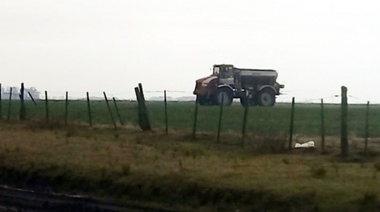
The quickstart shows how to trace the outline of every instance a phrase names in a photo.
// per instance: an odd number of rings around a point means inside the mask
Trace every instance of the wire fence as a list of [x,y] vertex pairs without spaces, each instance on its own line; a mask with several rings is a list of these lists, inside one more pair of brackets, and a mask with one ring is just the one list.
[[[227,134],[240,134],[241,139],[234,139],[239,143],[254,142],[254,137],[258,135],[266,137],[271,136],[282,136],[287,138],[290,148],[294,147],[294,143],[318,139],[318,143],[323,143],[326,137],[332,137],[336,140],[341,134],[341,104],[324,103],[324,99],[342,99],[342,95],[331,95],[324,98],[303,99],[301,103],[296,99],[293,104],[289,103],[279,103],[274,107],[244,107],[235,102],[231,107],[211,106],[198,107],[197,103],[193,100],[183,101],[168,101],[167,93],[179,91],[162,91],[162,98],[146,103],[146,113],[153,129],[165,130],[166,134],[179,130],[192,131],[192,137],[196,138],[198,133],[215,133],[217,142],[224,142]],[[71,99],[69,93],[65,93],[64,98],[56,99],[50,98],[46,90],[43,98],[35,98],[23,99],[16,90],[17,99],[12,90],[8,96],[0,95],[0,118],[5,121],[22,120],[42,120],[67,125],[74,122],[87,124],[91,127],[95,125],[109,125],[117,129],[127,126],[141,127],[141,120],[140,107],[136,98],[127,100],[103,93],[103,97],[94,97],[87,91],[83,98]],[[363,139],[367,142],[360,142],[367,147],[370,139],[370,146],[379,144],[376,138],[380,137],[380,124],[375,117],[380,117],[380,106],[376,105],[357,97],[348,95],[347,99],[354,99],[363,103],[349,105],[347,126],[351,140]],[[160,91],[149,91],[154,94]],[[327,147],[330,142],[326,142]]]

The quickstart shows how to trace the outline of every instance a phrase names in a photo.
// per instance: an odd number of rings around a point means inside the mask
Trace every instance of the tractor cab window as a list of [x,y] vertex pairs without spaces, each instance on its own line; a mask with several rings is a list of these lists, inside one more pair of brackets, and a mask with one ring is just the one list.
[[214,67],[213,71],[213,75],[219,75],[220,69],[219,67]]
[[223,66],[222,68],[221,66],[220,73],[220,77],[223,78],[228,78],[233,77],[233,71],[232,67],[228,66]]

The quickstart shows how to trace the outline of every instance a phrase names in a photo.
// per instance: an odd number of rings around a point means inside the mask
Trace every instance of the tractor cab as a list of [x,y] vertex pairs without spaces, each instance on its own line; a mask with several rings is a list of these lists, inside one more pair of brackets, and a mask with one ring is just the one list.
[[220,64],[222,65],[214,65],[213,70],[213,75],[218,77],[219,83],[223,84],[232,85],[234,84],[234,66],[232,65]]

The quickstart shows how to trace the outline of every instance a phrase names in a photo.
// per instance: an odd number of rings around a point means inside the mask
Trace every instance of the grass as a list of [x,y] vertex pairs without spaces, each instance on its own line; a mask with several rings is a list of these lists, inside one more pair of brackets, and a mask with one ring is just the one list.
[[[318,151],[309,151],[295,150],[288,152],[281,148],[287,144],[286,137],[276,136],[255,136],[250,133],[244,148],[234,142],[225,142],[237,138],[236,134],[230,132],[222,134],[225,141],[220,144],[216,143],[214,134],[200,133],[196,140],[192,140],[189,131],[177,131],[166,136],[161,131],[142,132],[131,125],[115,131],[110,127],[99,126],[92,128],[81,125],[71,125],[66,128],[60,124],[47,124],[42,121],[13,122],[7,123],[3,121],[0,125],[0,182],[23,186],[89,194],[125,201],[149,202],[179,209],[204,211],[215,210],[237,210],[246,211],[266,209],[270,210],[298,211],[348,209],[379,209],[380,182],[376,176],[380,159],[376,148],[368,159],[362,156],[360,146],[351,145],[351,157],[344,160],[339,157],[339,140],[335,137],[329,137],[329,154],[322,154]],[[380,143],[376,139],[371,143]]]

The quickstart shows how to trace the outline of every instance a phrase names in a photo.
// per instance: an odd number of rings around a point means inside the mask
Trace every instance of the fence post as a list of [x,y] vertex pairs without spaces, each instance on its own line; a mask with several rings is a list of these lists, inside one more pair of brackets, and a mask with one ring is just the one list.
[[64,113],[65,117],[65,126],[67,126],[68,112],[68,91],[66,91],[65,100],[65,115]]
[[197,126],[198,110],[198,104],[199,100],[197,95],[195,102],[195,106],[194,117],[193,125],[192,138],[195,139],[196,139],[196,132]]
[[35,106],[36,105],[37,105],[36,101],[35,100],[29,91],[28,90],[28,94]]
[[49,118],[49,110],[48,99],[48,95],[46,90],[45,92],[45,103],[46,115],[46,119],[48,122]]
[[295,97],[292,97],[291,114],[290,121],[289,138],[288,149],[291,150],[292,148],[292,140],[293,136],[294,122],[294,115],[295,101]]
[[341,153],[343,157],[347,157],[348,155],[349,146],[348,141],[347,119],[348,110],[347,97],[347,88],[344,86],[342,86],[341,89],[342,94],[341,97]]
[[321,147],[323,155],[325,152],[326,154],[325,145],[325,128],[324,111],[324,106],[323,97],[321,100]]
[[141,129],[145,131],[150,130],[151,130],[151,126],[149,120],[147,108],[145,102],[145,100],[141,83],[139,83],[139,87],[135,87],[135,91],[138,104],[139,122]]
[[113,124],[115,129],[117,129],[116,123],[113,116],[109,103],[105,92],[103,90],[103,93],[107,107],[111,118],[111,120]]
[[138,83],[138,86],[140,94],[141,100],[143,100],[144,104],[145,102],[145,97],[143,91],[142,83]]
[[21,83],[20,96],[20,112],[19,117],[20,115],[20,120],[25,120],[26,116],[25,104],[24,99],[24,83]]
[[221,142],[220,141],[220,135],[222,123],[223,110],[224,104],[224,95],[222,95],[222,98],[220,108],[219,120],[218,125],[217,139],[217,143]]
[[93,126],[92,121],[92,116],[90,104],[89,92],[86,92],[87,100],[87,106],[88,110],[89,122],[91,128]]
[[146,105],[145,94],[144,96],[143,88],[141,83],[138,84],[138,85],[141,102],[141,105],[144,113],[145,113],[144,117],[146,118],[147,124],[149,127],[150,128],[149,118],[148,117],[148,113]]
[[124,124],[122,120],[121,116],[119,112],[119,107],[118,109],[117,103],[115,97],[113,97],[113,101],[116,111],[120,124],[123,126]]
[[141,104],[140,102],[142,101],[141,98],[140,92],[138,87],[135,87],[136,101],[137,99],[138,109],[138,115],[139,125],[142,130],[144,128],[143,123]]
[[368,101],[367,100],[366,114],[365,135],[365,147],[364,152],[365,150],[365,156],[368,156],[368,145],[369,129],[369,106],[370,102]]
[[145,130],[151,130],[151,127],[149,117],[148,111],[146,105],[145,94],[144,96],[143,88],[141,83],[138,84],[138,85],[141,97],[141,103],[143,115],[145,126]]
[[243,148],[245,144],[246,129],[247,121],[247,120],[249,104],[249,98],[248,100],[249,96],[247,95],[249,95],[247,91],[246,94],[244,98],[246,98],[246,100],[244,106],[243,125],[242,123],[242,141],[241,141]]
[[167,103],[167,94],[165,89],[164,91],[164,98],[165,114],[165,132],[167,136],[168,134],[168,118]]
[[9,123],[10,119],[11,107],[12,93],[13,90],[11,86],[10,88],[10,92],[9,96],[8,109],[7,120]]

